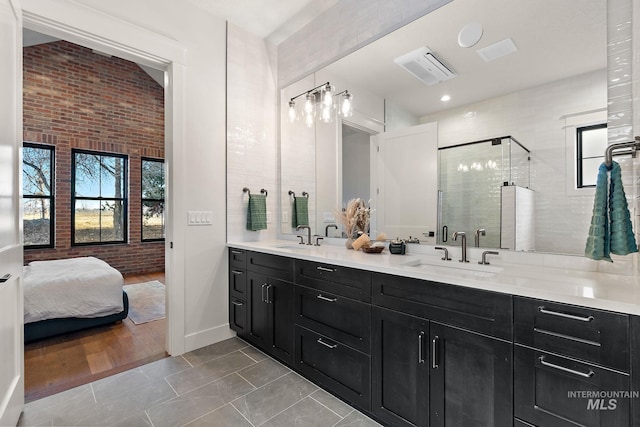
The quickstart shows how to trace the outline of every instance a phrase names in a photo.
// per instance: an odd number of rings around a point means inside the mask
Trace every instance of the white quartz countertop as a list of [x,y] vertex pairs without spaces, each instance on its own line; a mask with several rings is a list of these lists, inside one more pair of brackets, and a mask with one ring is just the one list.
[[410,254],[406,255],[391,255],[386,248],[381,254],[368,254],[361,251],[348,250],[343,246],[327,245],[318,246],[299,245],[294,241],[279,240],[266,242],[228,242],[230,247],[335,265],[474,288],[596,308],[630,314],[640,315],[640,287],[638,275],[632,276],[531,265],[498,262],[490,257],[491,266],[479,265],[475,259],[465,266],[458,262],[456,256],[450,255],[453,261],[441,261],[441,254],[433,255]]

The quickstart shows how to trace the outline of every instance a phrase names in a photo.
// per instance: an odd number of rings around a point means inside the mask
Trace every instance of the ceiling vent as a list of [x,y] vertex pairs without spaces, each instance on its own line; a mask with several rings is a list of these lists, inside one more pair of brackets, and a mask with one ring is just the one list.
[[434,85],[457,76],[457,74],[444,64],[432,53],[428,47],[423,47],[394,59],[394,62],[399,65],[427,85]]

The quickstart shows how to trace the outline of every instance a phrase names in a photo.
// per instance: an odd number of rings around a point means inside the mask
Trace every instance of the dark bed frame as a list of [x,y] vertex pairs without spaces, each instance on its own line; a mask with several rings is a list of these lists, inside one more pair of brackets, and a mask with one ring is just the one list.
[[127,294],[123,290],[123,310],[122,312],[102,317],[92,318],[67,318],[49,319],[36,322],[28,323],[24,325],[24,343],[57,335],[94,327],[116,322],[124,319],[128,316],[129,303]]

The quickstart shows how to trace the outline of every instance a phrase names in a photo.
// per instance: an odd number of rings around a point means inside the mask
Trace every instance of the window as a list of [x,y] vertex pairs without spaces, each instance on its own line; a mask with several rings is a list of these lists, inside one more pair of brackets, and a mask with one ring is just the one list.
[[124,243],[127,235],[127,196],[126,191],[127,163],[125,155],[100,153],[77,150],[73,150],[72,169],[72,245],[78,245],[112,243]]
[[28,143],[23,143],[23,208],[24,248],[45,248],[54,246],[54,185],[53,181],[54,173],[54,147],[50,146]]
[[595,187],[599,166],[604,160],[604,153],[607,146],[607,124],[599,124],[585,127],[579,127],[576,129],[577,135],[577,188]]
[[164,160],[144,159],[143,157],[141,170],[142,218],[142,241],[148,241],[161,240],[165,238],[164,210],[165,198],[165,183]]

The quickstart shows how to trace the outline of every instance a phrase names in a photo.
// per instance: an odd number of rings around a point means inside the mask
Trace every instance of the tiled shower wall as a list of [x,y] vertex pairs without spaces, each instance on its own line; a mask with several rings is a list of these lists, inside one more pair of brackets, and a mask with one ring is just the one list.
[[[275,53],[273,48],[267,45],[266,41],[229,23],[227,45],[227,241],[256,241],[274,239],[278,231],[277,213],[278,187],[277,157],[278,147],[276,136],[277,114],[275,73],[271,65],[271,59]],[[263,187],[268,192],[267,205],[268,219],[267,230],[255,231],[246,231],[246,220],[248,197],[242,190],[245,186],[257,195]]]

